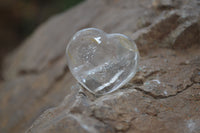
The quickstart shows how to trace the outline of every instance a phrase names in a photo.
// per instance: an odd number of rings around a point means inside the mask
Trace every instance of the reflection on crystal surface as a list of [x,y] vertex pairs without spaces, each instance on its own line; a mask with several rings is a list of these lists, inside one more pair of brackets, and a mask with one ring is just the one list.
[[71,41],[70,41],[66,50],[68,65],[73,75],[78,81],[80,83],[88,90],[93,93],[98,94],[103,94],[112,92],[119,88],[127,82],[135,75],[137,68],[139,58],[139,54],[136,46],[134,42],[124,35],[120,34],[108,34],[98,29],[92,28],[88,28],[90,29],[85,29],[78,32],[74,35]]

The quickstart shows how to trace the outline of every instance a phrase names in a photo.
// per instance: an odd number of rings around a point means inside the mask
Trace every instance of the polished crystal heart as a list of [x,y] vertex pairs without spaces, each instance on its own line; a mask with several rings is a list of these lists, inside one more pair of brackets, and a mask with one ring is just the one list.
[[84,29],[76,33],[71,40],[68,45],[66,51],[68,65],[73,75],[83,87],[84,87],[89,91],[95,94],[100,95],[112,92],[118,89],[128,82],[136,73],[139,59],[139,55],[136,44],[126,36],[122,34],[107,34],[99,29],[93,28],[87,28],[89,29]]

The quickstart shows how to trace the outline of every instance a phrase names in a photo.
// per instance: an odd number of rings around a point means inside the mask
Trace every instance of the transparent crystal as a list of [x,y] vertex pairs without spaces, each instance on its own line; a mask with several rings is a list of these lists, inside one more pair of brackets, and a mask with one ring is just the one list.
[[78,81],[84,87],[91,92],[98,95],[109,93],[115,91],[129,81],[136,73],[139,59],[139,53],[135,43],[123,34],[107,34],[99,29],[93,28],[87,28],[89,29],[84,29],[76,33],[70,41],[66,50],[68,65],[73,75]]

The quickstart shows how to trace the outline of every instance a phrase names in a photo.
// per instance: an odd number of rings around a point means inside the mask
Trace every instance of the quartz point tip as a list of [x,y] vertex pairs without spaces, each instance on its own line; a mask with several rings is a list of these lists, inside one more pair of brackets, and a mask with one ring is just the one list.
[[126,36],[122,34],[114,33],[116,34],[108,34],[99,29],[93,28],[88,28],[79,31],[73,36],[68,45],[66,49],[66,54],[67,58],[68,66],[72,74],[81,85],[85,88],[92,93],[97,95],[101,95],[113,92],[121,87],[133,78],[137,70],[139,58],[139,53],[135,42]]

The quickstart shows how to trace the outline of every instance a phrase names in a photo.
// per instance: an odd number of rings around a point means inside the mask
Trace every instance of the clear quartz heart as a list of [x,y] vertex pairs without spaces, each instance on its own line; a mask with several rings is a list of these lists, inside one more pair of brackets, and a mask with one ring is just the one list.
[[99,29],[93,28],[88,28],[77,32],[73,37],[69,43],[66,50],[68,65],[73,75],[78,81],[84,87],[89,91],[97,95],[100,95],[112,92],[118,89],[128,82],[136,73],[139,59],[139,53],[136,44],[130,39],[126,36],[122,34],[107,34]]

